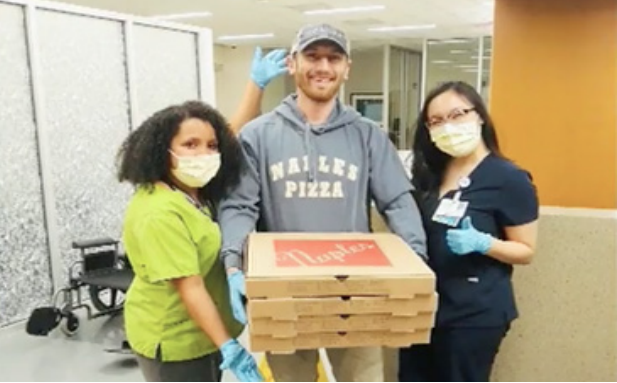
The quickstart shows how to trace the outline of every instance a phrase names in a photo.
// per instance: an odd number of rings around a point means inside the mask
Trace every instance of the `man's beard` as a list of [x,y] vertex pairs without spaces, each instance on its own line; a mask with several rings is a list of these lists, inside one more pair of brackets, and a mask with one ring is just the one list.
[[310,80],[302,73],[296,73],[295,76],[296,83],[299,89],[310,99],[316,102],[322,103],[331,101],[332,99],[336,97],[341,86],[341,81],[334,80],[334,82],[332,85],[322,89],[317,89],[310,84]]

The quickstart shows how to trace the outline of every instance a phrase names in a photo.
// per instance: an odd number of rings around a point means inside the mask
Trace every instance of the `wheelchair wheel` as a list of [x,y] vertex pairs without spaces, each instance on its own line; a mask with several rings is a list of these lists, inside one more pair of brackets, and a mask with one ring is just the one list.
[[92,304],[99,312],[103,312],[118,308],[122,306],[124,302],[124,297],[123,293],[118,290],[107,287],[103,287],[94,285],[89,285],[89,292]]
[[62,322],[60,328],[65,335],[70,337],[76,334],[79,328],[80,323],[78,318],[74,313],[69,312]]

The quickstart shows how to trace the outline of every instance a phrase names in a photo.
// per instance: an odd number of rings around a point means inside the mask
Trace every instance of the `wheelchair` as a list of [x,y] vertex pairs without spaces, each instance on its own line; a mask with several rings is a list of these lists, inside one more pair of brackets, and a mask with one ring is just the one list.
[[[123,297],[133,280],[134,274],[127,257],[119,253],[119,241],[109,238],[102,238],[91,240],[79,241],[72,243],[72,248],[80,251],[81,258],[70,266],[68,274],[68,284],[53,295],[52,306],[35,308],[29,318],[26,329],[30,335],[46,335],[60,324],[60,330],[67,336],[72,336],[76,334],[80,326],[79,318],[74,312],[80,309],[85,309],[88,320],[107,315],[114,315],[122,311],[124,301]],[[90,302],[86,302],[83,295],[84,290],[88,291]]]

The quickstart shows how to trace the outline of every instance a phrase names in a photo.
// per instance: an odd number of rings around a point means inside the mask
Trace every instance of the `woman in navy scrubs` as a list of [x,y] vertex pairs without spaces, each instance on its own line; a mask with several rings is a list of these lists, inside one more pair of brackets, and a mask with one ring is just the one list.
[[538,202],[536,191],[529,174],[501,154],[494,126],[480,95],[470,85],[460,82],[442,84],[428,96],[420,115],[414,141],[413,183],[416,189],[414,193],[422,212],[428,243],[429,264],[436,274],[439,303],[435,327],[430,344],[413,346],[400,352],[399,381],[489,381],[492,366],[500,344],[517,314],[511,278],[514,264],[530,264],[535,249],[537,232]]

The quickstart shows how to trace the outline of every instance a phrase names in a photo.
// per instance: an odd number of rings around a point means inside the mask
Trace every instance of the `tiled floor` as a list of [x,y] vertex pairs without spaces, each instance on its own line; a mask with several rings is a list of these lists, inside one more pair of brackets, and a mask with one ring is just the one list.
[[[74,337],[68,338],[57,329],[47,337],[32,337],[25,332],[23,323],[0,329],[0,381],[67,381],[94,382],[98,381],[115,382],[144,381],[133,355],[125,355],[106,352],[105,348],[117,348],[123,338],[121,326],[122,317],[111,318],[107,317],[89,321],[82,319],[80,329]],[[235,381],[235,377],[227,373],[223,377],[223,381]]]

